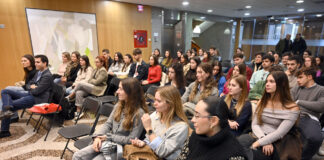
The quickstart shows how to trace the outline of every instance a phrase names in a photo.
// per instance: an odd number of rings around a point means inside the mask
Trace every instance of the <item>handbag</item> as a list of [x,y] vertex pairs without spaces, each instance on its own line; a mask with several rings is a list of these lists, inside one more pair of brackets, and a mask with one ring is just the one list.
[[57,104],[52,103],[48,104],[46,103],[44,104],[38,104],[34,106],[29,109],[28,110],[33,113],[46,114],[53,113],[59,111],[63,110],[62,109],[62,107]]
[[151,148],[147,145],[146,145],[143,147],[139,147],[132,145],[125,145],[123,151],[123,158],[127,160],[161,160],[161,159],[157,157]]

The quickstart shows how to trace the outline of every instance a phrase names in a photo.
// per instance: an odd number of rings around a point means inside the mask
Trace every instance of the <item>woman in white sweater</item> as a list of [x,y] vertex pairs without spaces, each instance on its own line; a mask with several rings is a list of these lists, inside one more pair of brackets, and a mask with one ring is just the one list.
[[80,61],[81,69],[78,71],[76,80],[75,81],[72,86],[66,89],[66,94],[68,94],[68,95],[72,93],[73,92],[75,87],[81,82],[89,82],[87,81],[91,78],[91,74],[93,70],[93,69],[90,64],[88,56],[84,55],[82,57],[81,55]]
[[108,70],[108,75],[112,76],[116,76],[116,73],[120,72],[122,69],[124,65],[123,58],[122,54],[120,52],[116,52],[114,56],[114,61],[111,65]]

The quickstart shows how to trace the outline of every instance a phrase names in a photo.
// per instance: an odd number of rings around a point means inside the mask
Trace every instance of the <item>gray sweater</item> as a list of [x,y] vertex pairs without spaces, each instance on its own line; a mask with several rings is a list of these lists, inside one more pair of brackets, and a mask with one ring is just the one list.
[[113,142],[123,145],[128,144],[130,143],[130,139],[134,139],[137,137],[138,139],[143,130],[143,125],[141,119],[142,115],[144,114],[144,110],[143,109],[139,109],[137,113],[133,117],[133,128],[129,131],[124,130],[122,126],[125,117],[123,112],[121,116],[119,123],[114,120],[114,114],[117,107],[116,104],[113,110],[108,119],[99,131],[95,134],[96,136],[101,135],[106,135],[109,137],[111,137]]
[[309,88],[301,87],[297,86],[291,89],[291,93],[292,97],[297,103],[300,108],[301,112],[301,115],[309,114],[318,118],[319,119],[320,118],[320,114],[324,112],[324,87],[314,84],[313,86]]
[[258,141],[261,146],[263,146],[275,142],[280,139],[284,137],[294,125],[296,121],[299,116],[300,111],[281,110],[275,109],[265,108],[262,113],[262,119],[263,123],[262,125],[258,125],[257,114],[253,117],[252,124],[252,130],[254,134],[258,137]]
[[159,158],[162,158],[168,160],[172,160],[176,159],[179,155],[184,145],[184,143],[188,136],[188,125],[184,122],[183,122],[179,120],[181,119],[177,118],[171,122],[171,126],[168,128],[163,124],[162,124],[159,116],[157,112],[153,112],[150,116],[152,123],[153,132],[157,136],[151,143],[149,140],[148,135],[146,135],[146,139],[144,141],[149,145]]

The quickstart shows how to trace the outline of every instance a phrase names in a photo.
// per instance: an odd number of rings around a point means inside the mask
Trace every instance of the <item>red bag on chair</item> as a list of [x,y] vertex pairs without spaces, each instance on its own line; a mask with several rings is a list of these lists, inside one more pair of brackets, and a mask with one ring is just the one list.
[[62,109],[62,107],[57,104],[51,103],[49,104],[39,104],[34,106],[27,110],[31,111],[30,112],[42,114],[47,114],[52,113],[57,111],[61,111]]

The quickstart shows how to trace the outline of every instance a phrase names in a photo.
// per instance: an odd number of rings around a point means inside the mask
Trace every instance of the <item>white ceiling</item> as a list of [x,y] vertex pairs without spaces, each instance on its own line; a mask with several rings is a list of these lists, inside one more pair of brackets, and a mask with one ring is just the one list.
[[[116,1],[147,5],[170,9],[190,11],[208,14],[224,16],[231,17],[247,17],[243,14],[249,11],[251,17],[268,16],[277,15],[281,15],[302,14],[299,12],[297,12],[297,9],[304,8],[304,13],[324,13],[324,0],[304,0],[304,3],[298,4],[297,5],[296,0],[115,0]],[[184,1],[188,1],[190,4],[187,6],[183,6],[182,3]],[[253,7],[250,9],[246,9],[245,6],[250,5]],[[207,13],[208,8],[214,11],[211,13]]]

